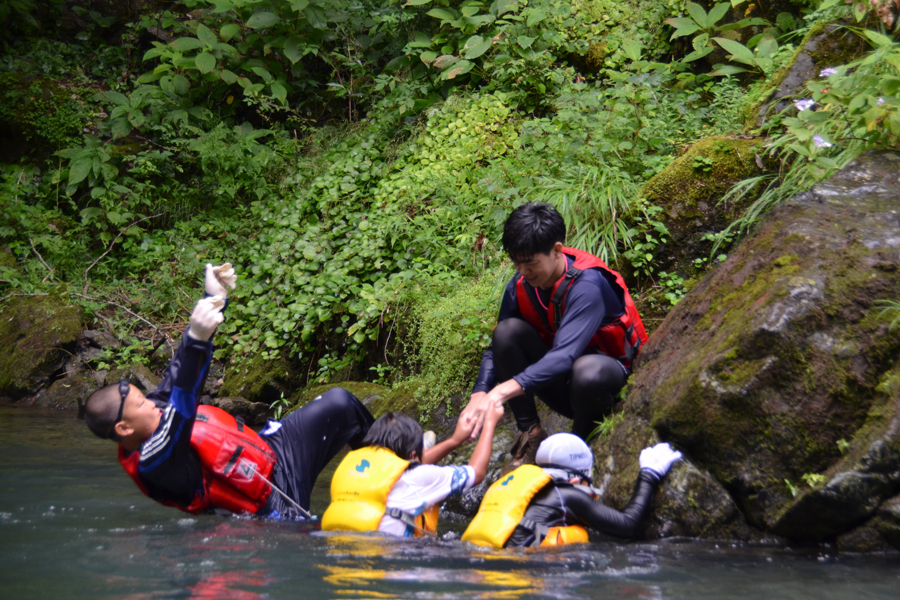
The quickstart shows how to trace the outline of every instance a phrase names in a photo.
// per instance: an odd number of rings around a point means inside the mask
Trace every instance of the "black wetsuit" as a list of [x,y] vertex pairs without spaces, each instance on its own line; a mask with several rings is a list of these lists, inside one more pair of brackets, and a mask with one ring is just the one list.
[[[491,346],[484,354],[473,392],[487,392],[495,385],[513,378],[526,393],[508,401],[520,431],[526,431],[539,420],[534,400],[535,393],[554,411],[574,420],[573,432],[585,439],[613,405],[617,394],[626,382],[629,372],[619,360],[586,349],[597,328],[613,321],[625,313],[623,302],[607,279],[596,269],[587,269],[578,276],[567,291],[565,310],[551,347],[547,346],[536,330],[522,318],[517,298],[518,274],[508,283],[503,297]],[[544,306],[550,306],[550,290],[535,289]],[[544,311],[541,305],[535,310]],[[570,264],[575,260],[570,256]]]
[[[650,508],[650,503],[659,484],[659,478],[650,470],[642,470],[637,481],[631,500],[624,510],[618,511],[594,500],[589,494],[574,485],[549,483],[534,496],[525,512],[523,520],[530,520],[537,524],[549,527],[573,525],[579,525],[618,536],[631,537],[636,533]],[[504,547],[519,547],[531,545],[535,539],[535,532],[520,525],[514,530]]]
[[[213,349],[212,343],[196,340],[185,334],[181,345],[166,370],[158,387],[146,397],[163,410],[158,429],[141,445],[138,473],[151,498],[160,501],[173,502],[185,508],[203,489],[203,478],[200,460],[190,447],[191,432],[197,409],[197,399],[207,373]],[[358,448],[373,421],[371,414],[352,394],[341,388],[334,388],[280,421],[270,421],[262,435],[278,458],[273,476],[274,484],[304,509],[309,510],[310,495],[317,477],[326,464],[346,445]],[[274,518],[300,515],[277,492],[273,492],[259,515]]]

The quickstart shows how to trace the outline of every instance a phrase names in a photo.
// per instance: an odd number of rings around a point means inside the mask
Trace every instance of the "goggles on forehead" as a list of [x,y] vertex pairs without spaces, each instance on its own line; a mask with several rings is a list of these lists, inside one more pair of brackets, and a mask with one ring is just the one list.
[[118,383],[118,391],[120,395],[120,404],[116,420],[113,422],[107,435],[107,439],[115,439],[115,425],[119,423],[122,419],[124,407],[124,404],[130,390],[129,380],[126,378],[121,378]]

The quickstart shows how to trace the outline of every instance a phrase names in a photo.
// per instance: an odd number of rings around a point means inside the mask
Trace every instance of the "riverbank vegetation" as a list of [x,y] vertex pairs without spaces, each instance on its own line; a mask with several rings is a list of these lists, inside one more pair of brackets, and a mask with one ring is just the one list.
[[[236,378],[277,363],[299,385],[351,378],[390,383],[416,379],[422,405],[431,406],[468,388],[488,340],[500,292],[510,272],[498,244],[502,223],[512,207],[529,200],[551,201],[568,219],[571,245],[593,252],[624,273],[649,327],[772,206],[814,185],[867,149],[896,146],[900,130],[900,47],[892,34],[898,6],[890,0],[698,4],[690,1],[434,0],[191,0],[127,3],[0,0],[0,18],[6,30],[0,60],[0,299],[31,294],[64,294],[84,308],[87,319],[127,342],[115,360],[140,361],[185,325],[205,262],[234,261],[241,276],[215,356],[232,367]],[[680,187],[701,188],[725,166],[723,151],[739,146],[740,176],[722,196],[700,198],[703,205],[740,208],[727,225],[701,231],[702,242],[672,261],[677,206],[664,208],[645,186],[699,141],[713,136],[752,144],[709,143],[710,153],[695,152]]]

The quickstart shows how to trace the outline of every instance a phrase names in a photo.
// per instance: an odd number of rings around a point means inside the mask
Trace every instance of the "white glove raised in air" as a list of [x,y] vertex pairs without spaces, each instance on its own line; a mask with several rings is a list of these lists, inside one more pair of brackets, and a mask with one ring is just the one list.
[[205,268],[205,289],[206,293],[212,296],[221,296],[223,299],[227,297],[227,288],[234,289],[237,276],[230,262],[215,267],[208,263]]
[[208,341],[214,332],[217,326],[224,321],[224,317],[222,313],[225,303],[224,298],[217,296],[213,296],[199,300],[191,315],[188,335],[194,339],[201,341]]
[[673,449],[668,443],[659,443],[657,445],[643,449],[640,455],[639,461],[641,469],[646,469],[654,473],[660,478],[664,477],[668,472],[673,464],[682,458],[682,453]]

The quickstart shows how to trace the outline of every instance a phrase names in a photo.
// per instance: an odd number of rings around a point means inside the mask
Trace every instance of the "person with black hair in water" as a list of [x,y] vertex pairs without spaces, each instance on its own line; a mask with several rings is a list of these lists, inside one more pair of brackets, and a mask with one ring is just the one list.
[[480,430],[479,424],[487,407],[493,403],[508,403],[516,421],[518,432],[511,449],[512,458],[504,472],[532,463],[539,444],[546,436],[541,426],[535,402],[535,395],[554,411],[573,420],[572,433],[584,439],[611,410],[632,369],[634,358],[648,338],[622,277],[596,257],[580,250],[565,247],[566,227],[562,216],[549,204],[529,203],[515,209],[505,222],[502,243],[517,272],[506,287],[491,345],[484,354],[470,400],[459,418],[476,421],[473,436]]
[[216,267],[207,264],[205,276],[206,297],[197,303],[179,349],[165,371],[158,387],[146,395],[126,380],[102,388],[90,396],[84,406],[85,421],[93,434],[119,444],[119,461],[143,493],[160,503],[192,513],[221,511],[256,515],[274,519],[308,517],[312,487],[323,467],[346,445],[358,449],[373,420],[367,409],[348,391],[335,387],[280,421],[270,421],[260,435],[218,408],[197,405],[213,352],[212,337],[223,317],[228,287],[234,288],[236,277],[229,263]]

